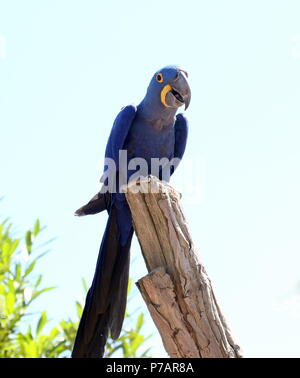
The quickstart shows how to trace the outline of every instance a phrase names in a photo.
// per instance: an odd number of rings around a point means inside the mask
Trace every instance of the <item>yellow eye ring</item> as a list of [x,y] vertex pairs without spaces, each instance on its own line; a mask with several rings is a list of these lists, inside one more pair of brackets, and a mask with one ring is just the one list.
[[158,73],[157,75],[156,73],[156,80],[157,82],[162,83],[163,81],[163,77],[162,73]]

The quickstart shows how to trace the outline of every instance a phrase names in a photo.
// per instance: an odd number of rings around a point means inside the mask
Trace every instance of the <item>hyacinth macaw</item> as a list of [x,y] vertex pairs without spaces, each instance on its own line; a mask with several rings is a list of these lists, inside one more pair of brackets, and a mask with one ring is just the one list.
[[[133,228],[130,210],[123,192],[117,189],[116,193],[105,192],[101,191],[84,206],[77,210],[75,214],[79,216],[98,213],[107,209],[109,216],[102,241],[92,284],[87,294],[85,305],[77,333],[72,354],[72,358],[88,358],[103,357],[105,346],[109,333],[114,340],[118,338],[122,327],[126,306],[129,266],[130,247],[133,233]],[[151,158],[176,158],[181,159],[185,150],[188,131],[188,125],[186,117],[182,114],[176,115],[178,108],[183,105],[187,108],[190,102],[191,94],[186,72],[178,66],[168,66],[156,72],[152,78],[144,98],[138,106],[129,105],[123,108],[116,117],[108,141],[104,157],[113,159],[116,163],[116,182],[121,172],[118,161],[120,150],[126,150],[129,159],[140,157],[149,162],[148,174],[152,174],[150,162]]]

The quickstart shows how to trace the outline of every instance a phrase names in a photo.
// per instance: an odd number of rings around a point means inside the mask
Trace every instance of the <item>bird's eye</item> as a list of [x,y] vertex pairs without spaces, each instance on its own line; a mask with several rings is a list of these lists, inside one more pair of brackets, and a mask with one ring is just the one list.
[[156,81],[160,83],[164,82],[163,81],[163,77],[162,73],[158,73],[156,76]]

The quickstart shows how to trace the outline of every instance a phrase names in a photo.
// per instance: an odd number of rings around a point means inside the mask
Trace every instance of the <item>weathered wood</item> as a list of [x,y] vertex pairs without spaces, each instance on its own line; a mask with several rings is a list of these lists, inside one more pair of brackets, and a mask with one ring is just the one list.
[[183,213],[180,203],[180,195],[169,184],[162,182],[153,176],[128,184],[126,196],[132,213],[134,226],[149,273],[146,277],[140,279],[137,285],[148,307],[150,313],[160,333],[166,350],[170,357],[184,358],[193,357],[235,358],[242,357],[240,348],[234,341],[228,326],[217,303],[210,281],[204,268],[200,262],[189,232],[188,225]]

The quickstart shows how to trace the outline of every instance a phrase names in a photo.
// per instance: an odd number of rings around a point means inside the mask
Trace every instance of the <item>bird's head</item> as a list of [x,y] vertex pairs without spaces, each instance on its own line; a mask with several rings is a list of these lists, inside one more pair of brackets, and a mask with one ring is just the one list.
[[157,71],[153,76],[150,82],[144,102],[156,112],[169,110],[174,112],[181,106],[185,105],[185,109],[188,108],[191,98],[191,91],[188,82],[188,73],[180,67],[171,65],[173,66],[167,66]]

